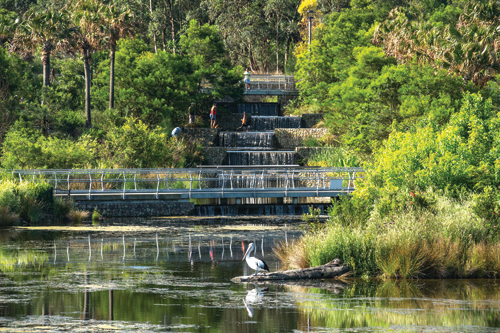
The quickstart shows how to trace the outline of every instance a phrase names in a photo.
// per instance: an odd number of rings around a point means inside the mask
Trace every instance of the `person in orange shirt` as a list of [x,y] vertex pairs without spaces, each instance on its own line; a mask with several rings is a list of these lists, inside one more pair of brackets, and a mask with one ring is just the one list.
[[211,128],[215,128],[216,126],[216,106],[214,103],[213,105],[210,112],[210,124]]

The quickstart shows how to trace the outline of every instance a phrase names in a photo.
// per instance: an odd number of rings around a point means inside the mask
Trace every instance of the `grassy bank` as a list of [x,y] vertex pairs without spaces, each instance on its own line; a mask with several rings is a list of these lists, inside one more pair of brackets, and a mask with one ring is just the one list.
[[88,212],[82,212],[74,209],[71,202],[64,201],[60,199],[54,199],[52,192],[52,187],[47,183],[35,183],[26,181],[16,182],[8,179],[8,176],[0,177],[0,227],[5,227],[19,225],[25,222],[34,225],[57,223],[78,223],[88,216]]
[[405,209],[393,214],[380,214],[376,209],[365,222],[359,222],[354,215],[350,216],[338,208],[342,205],[347,206],[348,202],[339,203],[331,214],[329,221],[323,226],[316,224],[301,240],[290,247],[278,246],[278,253],[287,267],[294,268],[313,266],[324,264],[336,258],[342,259],[352,270],[356,276],[380,276],[389,278],[500,277],[500,245],[498,228],[477,215],[477,201],[471,196],[455,199],[444,196],[433,195],[434,201],[431,207],[421,208],[414,207],[413,202]]

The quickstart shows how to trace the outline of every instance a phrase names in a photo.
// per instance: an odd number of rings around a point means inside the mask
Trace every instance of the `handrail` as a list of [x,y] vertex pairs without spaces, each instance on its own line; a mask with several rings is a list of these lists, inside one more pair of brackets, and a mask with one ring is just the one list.
[[227,166],[223,165],[217,166],[201,166],[203,165],[193,168],[140,168],[104,169],[16,169],[6,170],[7,173],[22,175],[30,175],[61,174],[88,174],[89,172],[93,174],[120,174],[125,173],[129,174],[139,173],[143,174],[148,173],[187,173],[191,171],[209,172],[210,171],[217,172],[221,169],[248,170],[269,170],[275,171],[281,169],[297,170],[302,171],[312,170],[316,171],[318,169],[327,172],[364,172],[364,169],[360,167],[327,167],[286,165],[278,166],[273,165],[243,166]]
[[[55,194],[80,195],[84,193],[90,201],[93,195],[114,194],[120,194],[124,200],[127,195],[138,194],[152,194],[159,200],[160,194],[169,193],[188,193],[188,198],[192,198],[193,193],[221,192],[223,196],[231,192],[236,193],[246,192],[251,193],[256,197],[260,193],[268,191],[282,191],[284,196],[291,196],[298,191],[306,192],[319,196],[321,192],[344,192],[349,193],[355,190],[355,180],[361,178],[360,174],[364,173],[363,168],[332,168],[283,166],[279,167],[248,167],[242,168],[205,168],[167,169],[87,169],[65,170],[10,170],[15,181],[49,182],[54,188]],[[334,188],[332,184],[337,183],[348,185]]]

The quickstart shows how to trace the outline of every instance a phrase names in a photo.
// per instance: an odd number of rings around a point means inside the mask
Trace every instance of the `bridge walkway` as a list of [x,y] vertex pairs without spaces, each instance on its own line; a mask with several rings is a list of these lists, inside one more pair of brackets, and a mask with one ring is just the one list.
[[35,182],[47,182],[53,185],[55,196],[68,196],[78,200],[112,200],[165,199],[170,200],[220,198],[325,197],[334,197],[348,194],[355,191],[355,180],[361,178],[364,172],[362,168],[321,168],[299,167],[270,167],[266,166],[250,167],[220,168],[208,168],[204,167],[187,169],[118,169],[42,170],[15,170],[11,171],[13,178],[17,180],[27,180]]

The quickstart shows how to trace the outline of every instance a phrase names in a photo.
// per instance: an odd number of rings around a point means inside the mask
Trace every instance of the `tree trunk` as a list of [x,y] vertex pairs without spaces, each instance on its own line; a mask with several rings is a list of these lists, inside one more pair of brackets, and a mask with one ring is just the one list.
[[111,46],[110,55],[110,88],[109,105],[109,109],[113,109],[114,107],[114,75],[115,61],[115,57],[116,43],[112,42]]
[[277,23],[276,30],[276,74],[279,74],[279,26]]
[[289,38],[287,37],[285,46],[284,63],[284,73],[286,70],[288,60],[288,56],[290,44]]
[[90,84],[91,78],[89,58],[89,47],[86,43],[82,48],[83,58],[84,63],[85,83],[85,107],[86,123],[86,127],[89,128],[92,126],[91,119],[91,109],[90,88]]
[[244,276],[236,277],[232,279],[235,282],[256,282],[261,281],[284,280],[318,279],[333,278],[347,273],[350,270],[345,266],[334,264],[333,261],[324,265],[308,268],[301,269],[267,273],[256,275]]
[[163,51],[166,51],[166,29],[167,29],[165,25],[162,31],[162,39],[163,47]]
[[174,23],[173,6],[173,0],[170,0],[169,3],[169,16],[171,27],[171,34],[173,45],[173,51],[174,55],[176,53],[175,40],[175,27]]
[[46,87],[50,86],[50,57],[52,49],[52,46],[50,42],[45,42],[43,45],[42,50],[42,54],[43,74],[43,86]]
[[[157,40],[156,31],[153,31],[154,50],[155,53],[157,53]],[[150,8],[151,19],[152,17],[153,11],[153,7],[152,0],[150,0],[150,5],[149,10]]]

